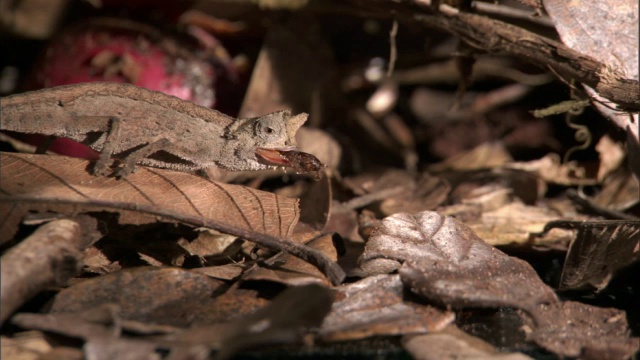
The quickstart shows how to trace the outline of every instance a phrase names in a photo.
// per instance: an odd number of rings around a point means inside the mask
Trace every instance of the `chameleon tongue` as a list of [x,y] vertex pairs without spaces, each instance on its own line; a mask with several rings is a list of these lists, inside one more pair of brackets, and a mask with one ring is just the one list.
[[282,154],[280,150],[264,148],[257,148],[256,152],[255,152],[259,159],[265,162],[269,165],[282,166],[291,166],[291,162]]

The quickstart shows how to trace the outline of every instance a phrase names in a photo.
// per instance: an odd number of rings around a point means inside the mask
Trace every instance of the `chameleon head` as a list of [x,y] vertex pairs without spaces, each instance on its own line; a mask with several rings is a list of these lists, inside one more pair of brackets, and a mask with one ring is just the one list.
[[257,170],[268,169],[274,166],[288,166],[281,162],[276,162],[268,155],[273,151],[296,150],[295,136],[299,128],[306,122],[308,114],[303,113],[293,116],[289,110],[285,110],[272,113],[256,118],[238,119],[226,128],[224,137],[226,139],[218,165],[229,170]]

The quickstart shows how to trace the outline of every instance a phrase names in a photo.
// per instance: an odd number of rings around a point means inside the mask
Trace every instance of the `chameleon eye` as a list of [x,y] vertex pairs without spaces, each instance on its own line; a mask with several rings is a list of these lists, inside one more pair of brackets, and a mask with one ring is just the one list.
[[256,135],[262,136],[273,137],[278,136],[279,132],[278,126],[274,126],[274,124],[269,122],[263,121],[261,121],[256,123],[255,132],[256,130]]

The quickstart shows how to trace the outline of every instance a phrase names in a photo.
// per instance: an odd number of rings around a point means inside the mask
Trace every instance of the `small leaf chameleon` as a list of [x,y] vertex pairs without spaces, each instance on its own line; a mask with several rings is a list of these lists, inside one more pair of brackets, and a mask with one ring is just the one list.
[[[303,113],[293,116],[288,110],[276,112],[255,118],[237,119],[218,112],[172,96],[127,84],[115,83],[82,83],[17,94],[0,99],[0,130],[40,134],[71,139],[89,146],[102,154],[93,169],[94,174],[103,174],[111,167],[114,157],[122,160],[122,166],[115,175],[123,177],[132,172],[137,164],[187,171],[200,169],[214,166],[236,171],[269,169],[275,166],[287,166],[303,172],[319,170],[323,166],[313,155],[297,151],[295,137],[297,131],[307,119],[307,114]],[[317,169],[301,165],[305,163],[315,164],[319,164]],[[302,157],[305,161],[288,161]]]

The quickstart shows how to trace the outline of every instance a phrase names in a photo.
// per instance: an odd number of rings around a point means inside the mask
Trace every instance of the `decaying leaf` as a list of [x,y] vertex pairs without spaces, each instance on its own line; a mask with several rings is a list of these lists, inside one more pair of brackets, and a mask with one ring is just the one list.
[[631,208],[640,201],[640,183],[637,178],[633,175],[630,169],[624,167],[620,167],[604,179],[601,191],[596,194],[593,198],[593,203],[607,209],[622,211]]
[[440,331],[456,318],[452,312],[442,310],[430,305],[419,303],[403,297],[403,285],[398,275],[377,275],[366,278],[354,283],[337,288],[336,300],[331,311],[325,320],[320,331],[321,338],[326,341],[341,341],[359,339],[376,336],[408,334],[417,334]]
[[348,208],[357,208],[368,206],[374,208],[385,216],[401,211],[410,212],[415,212],[434,209],[445,201],[450,190],[449,184],[444,180],[425,172],[416,176],[407,171],[399,170],[388,170],[381,174],[370,173],[345,179],[344,183],[357,194],[362,196],[352,199],[342,205]]
[[84,348],[84,355],[92,359],[105,360],[114,358],[125,359],[158,359],[154,353],[157,345],[150,341],[123,338],[116,336],[111,323],[105,324],[88,320],[79,315],[69,314],[43,314],[21,313],[12,318],[13,324],[26,329],[38,329],[84,340],[86,342]]
[[360,259],[360,264],[364,271],[370,274],[383,273],[399,270],[403,283],[415,293],[439,304],[455,308],[472,307],[513,307],[523,309],[530,313],[535,312],[537,304],[558,302],[553,291],[543,283],[529,264],[519,259],[511,257],[484,242],[465,225],[450,217],[443,216],[435,212],[427,211],[413,215],[401,213],[385,218],[366,245],[365,251]]
[[573,162],[562,164],[560,157],[556,154],[549,154],[540,159],[526,162],[517,162],[509,164],[505,167],[512,169],[517,169],[530,172],[535,174],[547,182],[552,184],[571,185],[593,185],[597,184],[597,180],[593,178],[586,178],[585,169]]
[[615,220],[605,221],[559,221],[551,222],[545,226],[544,233],[554,228],[565,228],[578,230],[574,240],[571,244],[567,253],[562,272],[559,288],[563,290],[572,289],[578,289],[588,286],[600,290],[606,287],[615,272],[640,259],[640,221]]
[[320,231],[324,229],[328,221],[332,206],[332,195],[333,193],[330,176],[323,176],[320,180],[309,184],[301,195],[296,197],[300,197],[300,222],[309,226],[315,230]]
[[232,323],[222,340],[218,358],[225,359],[240,350],[259,346],[279,344],[293,344],[300,343],[307,332],[312,329],[320,326],[331,307],[333,300],[333,294],[328,288],[315,284],[288,288],[280,294],[267,306],[251,314]]
[[[52,347],[45,337],[44,333],[37,331],[27,331],[18,334],[12,338],[4,336],[0,337],[0,342],[2,342],[2,346],[0,356],[5,359],[21,359],[28,360],[43,356],[51,351]],[[81,355],[81,351],[76,350]]]
[[469,211],[473,211],[474,207],[466,206],[452,206],[441,209],[441,213],[447,215],[465,219],[465,223],[481,238],[487,243],[494,246],[517,244],[568,243],[573,237],[573,232],[563,229],[554,229],[541,238],[532,236],[541,232],[547,223],[564,218],[554,209],[548,208],[542,205],[534,206],[526,205],[519,201],[512,201],[493,208],[488,208],[478,212],[476,216],[465,216]]
[[491,359],[500,360],[531,360],[532,358],[520,353],[505,353],[499,352],[492,346],[479,338],[469,335],[452,325],[446,328],[442,331],[424,335],[413,336],[411,335],[403,337],[403,346],[416,360],[467,359],[487,360]]
[[503,166],[513,159],[501,142],[491,142],[489,143],[484,143],[467,152],[449,158],[445,161],[431,166],[430,170],[434,172],[441,172],[447,170],[469,171],[473,170],[493,168]]
[[261,306],[255,307],[249,312],[242,311],[234,314],[229,314],[229,318],[233,317],[232,321],[206,326],[195,326],[180,332],[163,337],[163,341],[168,344],[193,346],[197,345],[219,350],[216,358],[226,358],[241,350],[262,346],[289,344],[298,344],[313,329],[319,327],[331,307],[333,295],[329,289],[316,284],[312,284],[288,288],[275,296],[271,302],[266,302]]
[[207,324],[218,320],[209,317],[208,309],[216,298],[211,295],[220,291],[224,284],[222,281],[213,279],[205,275],[176,268],[167,268],[142,267],[124,270],[87,280],[66,289],[57,294],[51,307],[51,313],[59,313],[82,312],[106,304],[117,304],[120,310],[118,316],[123,319],[149,322],[183,327],[198,324]]
[[640,348],[640,339],[630,337],[626,316],[623,311],[611,308],[601,308],[571,301],[566,301],[547,305],[540,306],[539,316],[535,324],[529,319],[523,318],[533,330],[529,337],[539,345],[561,356],[572,357],[578,357],[584,359],[628,359]]
[[608,135],[604,135],[598,142],[595,147],[599,154],[600,162],[598,170],[597,179],[602,182],[605,179],[613,172],[619,168],[623,164],[625,153],[623,144],[613,141]]

